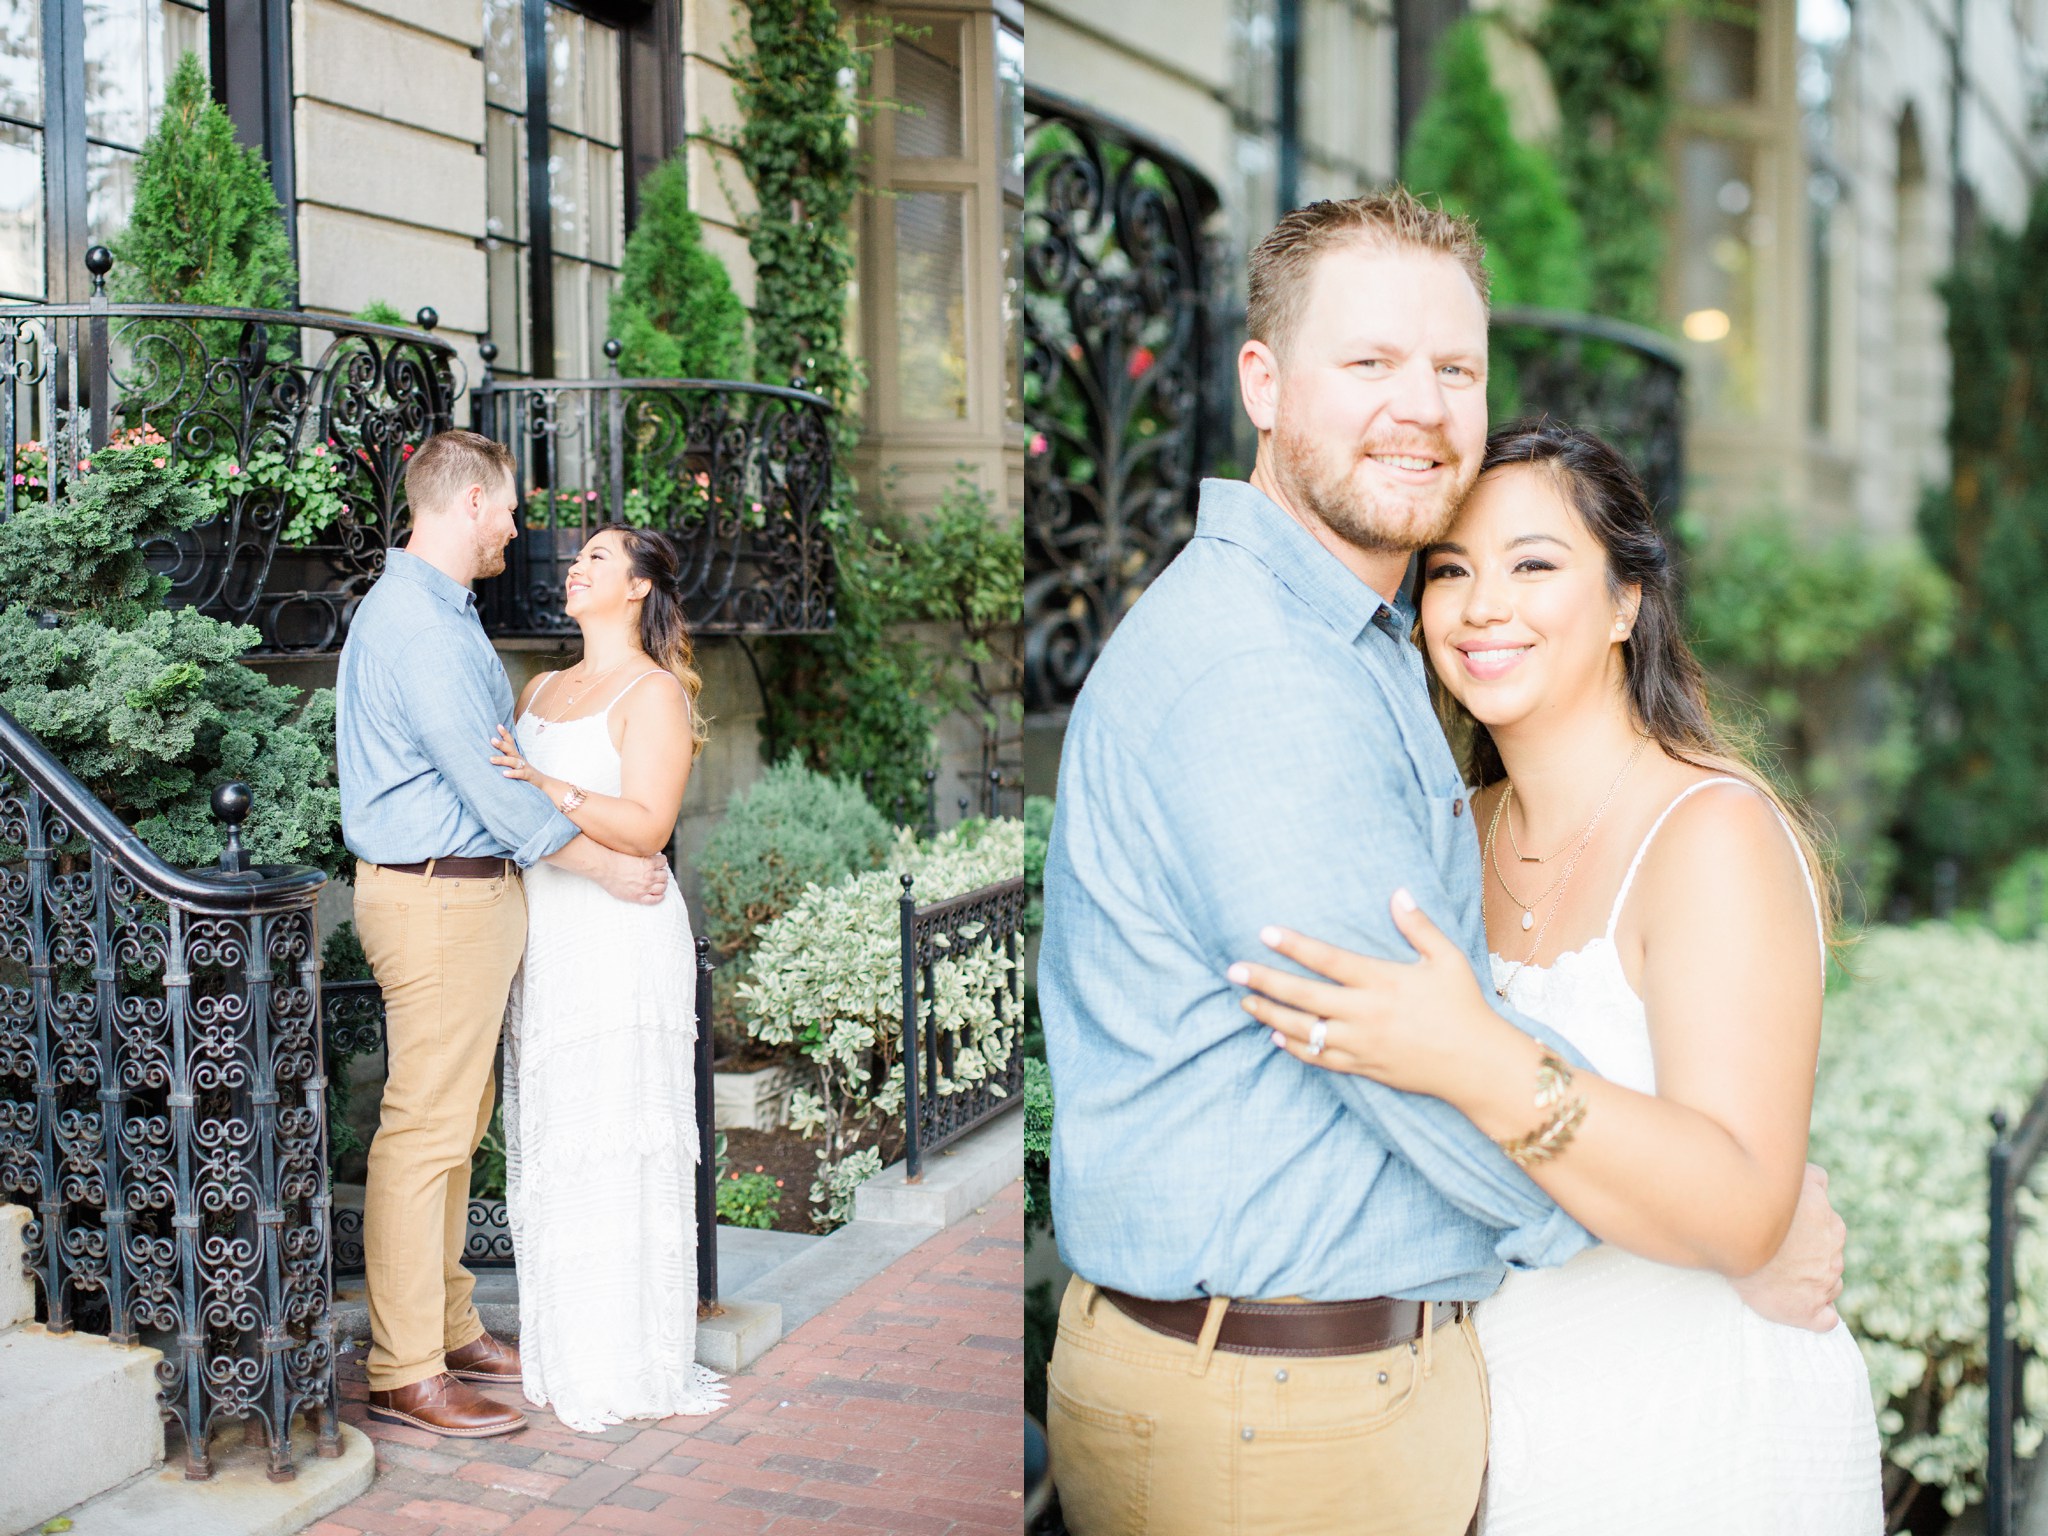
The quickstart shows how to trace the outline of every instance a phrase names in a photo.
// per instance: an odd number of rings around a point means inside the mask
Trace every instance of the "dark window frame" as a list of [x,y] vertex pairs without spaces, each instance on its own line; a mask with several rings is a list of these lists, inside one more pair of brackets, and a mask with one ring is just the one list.
[[[41,0],[44,287],[47,303],[80,303],[91,297],[92,281],[83,261],[92,241],[89,222],[89,142],[86,117],[84,0]],[[296,254],[295,194],[290,65],[289,0],[211,0],[207,8],[208,62],[213,94],[235,121],[238,140],[265,153]]]
[[684,144],[684,107],[682,77],[681,0],[520,0],[526,68],[525,110],[527,305],[526,357],[531,378],[558,376],[553,277],[554,255],[551,218],[550,135],[554,126],[549,112],[545,25],[552,4],[616,29],[619,39],[622,223],[629,237],[638,220],[637,187],[644,175]]

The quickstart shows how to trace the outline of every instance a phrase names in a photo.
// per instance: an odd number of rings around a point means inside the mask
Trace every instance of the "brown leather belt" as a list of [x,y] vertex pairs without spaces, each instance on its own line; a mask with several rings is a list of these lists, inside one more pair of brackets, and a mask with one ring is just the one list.
[[511,860],[501,857],[446,857],[409,864],[383,864],[378,867],[395,873],[456,879],[482,879],[497,878],[510,872],[513,867]]
[[[1372,1297],[1355,1301],[1286,1303],[1231,1300],[1224,1316],[1214,1347],[1229,1353],[1313,1357],[1372,1353],[1420,1338],[1425,1302]],[[1198,1343],[1210,1304],[1203,1300],[1163,1302],[1139,1298],[1103,1286],[1100,1293],[1126,1315],[1152,1330],[1189,1343]],[[1468,1304],[1444,1301],[1435,1305],[1436,1328],[1462,1317]]]

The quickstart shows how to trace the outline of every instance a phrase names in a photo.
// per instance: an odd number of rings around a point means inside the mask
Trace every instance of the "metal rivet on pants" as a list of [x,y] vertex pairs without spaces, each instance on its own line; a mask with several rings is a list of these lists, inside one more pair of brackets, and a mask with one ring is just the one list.
[[1388,1373],[1381,1371],[1378,1375],[1378,1382],[1383,1385],[1387,1383],[1389,1379]]
[[1276,1371],[1276,1382],[1285,1383],[1288,1379],[1288,1373],[1284,1368]]
[[1248,1425],[1242,1431],[1242,1439],[1248,1442],[1254,1439],[1254,1429]]

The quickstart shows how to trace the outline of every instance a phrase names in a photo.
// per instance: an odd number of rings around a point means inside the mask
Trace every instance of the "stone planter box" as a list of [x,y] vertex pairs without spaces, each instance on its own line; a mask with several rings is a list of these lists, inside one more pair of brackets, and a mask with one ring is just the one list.
[[784,1062],[748,1072],[714,1071],[714,1124],[721,1129],[778,1130],[787,1124],[789,1094],[800,1080],[800,1068]]

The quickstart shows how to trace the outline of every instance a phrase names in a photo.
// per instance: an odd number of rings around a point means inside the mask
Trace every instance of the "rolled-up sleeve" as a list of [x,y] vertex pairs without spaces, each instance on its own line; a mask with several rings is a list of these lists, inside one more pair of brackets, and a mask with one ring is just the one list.
[[[1222,988],[1226,966],[1239,959],[1284,965],[1258,939],[1262,926],[1280,925],[1368,955],[1412,960],[1413,951],[1391,921],[1391,893],[1404,885],[1438,925],[1464,942],[1470,960],[1483,964],[1483,935],[1476,956],[1462,914],[1443,885],[1433,813],[1390,721],[1373,719],[1382,705],[1364,671],[1336,677],[1282,648],[1236,654],[1212,668],[1167,711],[1157,736],[1137,756],[1158,800],[1198,833],[1176,839],[1171,858],[1180,864],[1180,905]],[[1358,1115],[1452,1205],[1497,1230],[1499,1259],[1520,1267],[1556,1264],[1592,1242],[1590,1236],[1459,1111],[1441,1100],[1397,1091],[1369,1079],[1302,1066],[1300,1070]],[[1510,1012],[1510,1021],[1576,1061],[1581,1059],[1553,1030]],[[1469,821],[1460,818],[1454,833],[1470,837]]]
[[[508,778],[491,762],[493,734],[499,725],[508,723],[492,712],[490,701],[504,680],[481,674],[467,637],[450,627],[429,629],[412,646],[421,681],[431,676],[442,680],[437,686],[413,688],[414,706],[409,722],[422,752],[465,806],[508,850],[515,863],[524,869],[562,848],[580,833],[535,785]],[[432,650],[431,666],[424,658]]]

